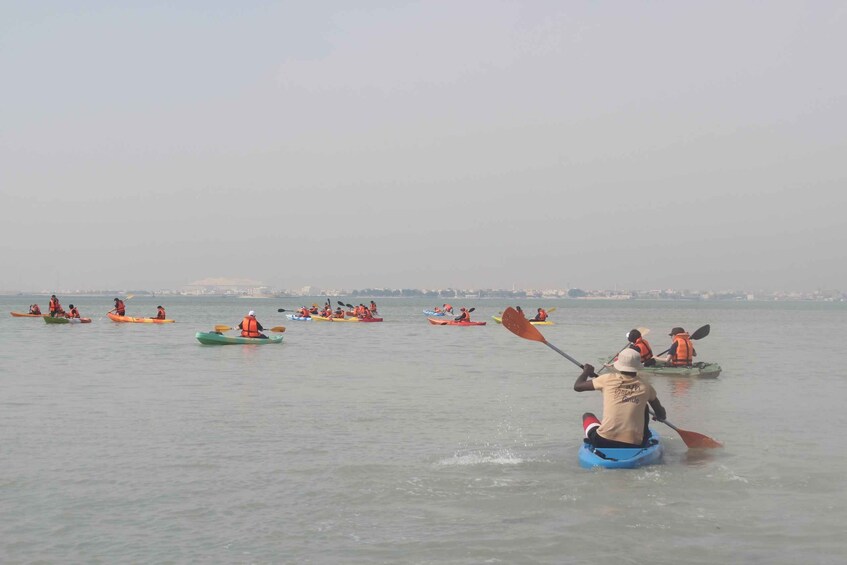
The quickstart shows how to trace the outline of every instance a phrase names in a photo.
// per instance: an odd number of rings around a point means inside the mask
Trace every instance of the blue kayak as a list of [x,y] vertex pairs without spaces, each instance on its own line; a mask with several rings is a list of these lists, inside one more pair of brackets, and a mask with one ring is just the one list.
[[449,315],[445,312],[436,312],[432,310],[423,310],[423,313],[428,316],[444,316]]
[[637,448],[596,448],[586,443],[581,446],[579,452],[579,462],[582,467],[587,468],[600,467],[614,469],[629,469],[659,463],[663,456],[663,447],[659,435],[654,430],[650,430],[651,436],[648,446]]
[[296,321],[312,321],[312,317],[304,317],[292,314],[287,314],[286,316],[289,320]]

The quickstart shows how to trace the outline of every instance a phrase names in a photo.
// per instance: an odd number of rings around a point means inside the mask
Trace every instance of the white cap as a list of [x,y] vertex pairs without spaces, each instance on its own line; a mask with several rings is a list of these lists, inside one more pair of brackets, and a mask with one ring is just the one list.
[[614,363],[614,368],[619,371],[624,372],[636,372],[643,368],[639,352],[630,348],[626,348],[619,354],[617,359]]
[[251,316],[255,316],[255,312],[252,310],[248,312],[248,315]]

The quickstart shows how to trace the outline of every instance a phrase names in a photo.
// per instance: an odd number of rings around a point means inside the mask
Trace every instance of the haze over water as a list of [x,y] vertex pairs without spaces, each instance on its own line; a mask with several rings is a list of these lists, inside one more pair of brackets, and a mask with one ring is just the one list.
[[[420,310],[434,305],[413,299],[378,299],[384,324],[289,323],[277,310],[323,299],[270,300],[168,297],[165,307],[177,323],[165,326],[112,323],[101,314],[112,307],[108,298],[74,297],[73,301],[94,323],[83,326],[48,326],[39,319],[0,318],[0,562],[45,562],[359,563],[386,562],[511,563],[843,563],[847,553],[843,536],[847,442],[839,432],[847,423],[843,407],[847,386],[829,339],[847,332],[844,304],[764,303],[521,301],[524,309],[555,306],[554,326],[540,328],[548,340],[582,362],[598,363],[625,345],[625,331],[646,325],[655,351],[668,346],[668,329],[680,325],[691,331],[710,322],[711,335],[695,344],[701,360],[721,363],[724,371],[717,380],[651,379],[674,425],[724,441],[724,449],[693,452],[666,426],[655,424],[666,444],[665,464],[633,471],[587,471],[577,465],[583,411],[601,411],[601,395],[571,390],[578,369],[543,345],[518,338],[489,319],[507,305],[494,301],[468,301],[485,327],[465,328],[429,326]],[[255,309],[264,326],[287,325],[283,346],[200,346],[193,334],[217,324],[237,324],[248,309]],[[135,297],[127,303],[129,315],[152,315],[160,298]],[[3,296],[2,311],[19,310],[44,297]]]

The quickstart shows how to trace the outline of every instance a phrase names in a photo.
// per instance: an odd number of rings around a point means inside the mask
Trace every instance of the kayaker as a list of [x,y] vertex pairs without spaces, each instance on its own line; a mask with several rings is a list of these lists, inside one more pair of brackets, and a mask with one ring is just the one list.
[[319,312],[319,308],[318,310],[317,304],[313,304],[309,311],[310,314],[318,314]]
[[77,308],[72,304],[69,305],[69,310],[66,314],[67,319],[68,318],[79,318],[81,317],[79,312]]
[[444,304],[442,307],[443,311],[448,314],[453,314],[454,312],[452,305],[448,304]]
[[668,351],[668,356],[667,360],[669,365],[676,366],[691,366],[693,361],[693,357],[697,355],[690,338],[689,334],[681,327],[674,327],[671,331],[669,335],[673,338],[673,342]]
[[377,307],[376,303],[372,300],[370,302],[370,310],[372,314],[377,314]]
[[436,306],[435,308],[434,306],[433,312],[437,314],[442,313],[442,309],[441,308]]
[[631,343],[631,347],[639,352],[642,364],[646,367],[654,366],[656,363],[652,350],[648,342],[643,337],[641,333],[638,329],[632,329],[627,335],[627,340]]
[[29,310],[29,314],[40,315],[41,315],[40,307],[36,304],[32,304]]
[[656,420],[663,421],[666,417],[666,411],[657,397],[655,389],[651,385],[640,380],[636,371],[642,368],[639,352],[628,347],[620,353],[613,366],[616,371],[597,376],[594,371],[594,367],[589,364],[583,365],[583,371],[574,383],[574,390],[581,392],[598,390],[603,393],[603,418],[602,422],[592,413],[588,412],[583,415],[583,425],[586,442],[596,447],[620,447],[627,448],[645,446],[649,438],[648,422],[649,418],[648,403],[653,409]]
[[299,317],[306,318],[310,318],[311,316],[311,312],[304,306],[303,306],[298,310]]
[[456,316],[455,321],[460,322],[471,322],[470,313],[464,306],[460,310],[461,314],[457,317]]
[[157,314],[155,318],[153,319],[162,320],[166,319],[166,313],[164,307],[160,305],[158,306],[157,307]]
[[370,308],[367,307],[363,305],[362,306],[360,317],[362,319],[372,319],[373,315]]
[[548,316],[547,312],[542,308],[538,308],[536,316],[531,320],[534,321],[540,321],[542,322],[547,320]]
[[343,319],[345,316],[344,312],[340,306],[336,308],[334,315],[335,318],[339,319]]
[[125,306],[124,302],[120,299],[116,297],[114,300],[115,306],[113,310],[118,316],[125,316]]
[[255,312],[251,310],[238,326],[241,330],[241,336],[244,337],[267,339],[267,337],[261,333],[264,329],[255,316]]
[[56,317],[62,315],[63,311],[61,306],[55,294],[51,296],[48,307],[49,315],[52,317]]

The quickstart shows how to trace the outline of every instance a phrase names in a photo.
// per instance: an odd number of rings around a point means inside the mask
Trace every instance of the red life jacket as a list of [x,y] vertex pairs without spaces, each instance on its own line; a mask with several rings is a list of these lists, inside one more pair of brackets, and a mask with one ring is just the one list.
[[156,319],[166,319],[166,314],[164,308],[159,308],[158,310]]
[[470,322],[470,314],[468,311],[464,311],[460,316],[458,321],[461,322]]
[[125,305],[123,301],[119,300],[116,303],[115,309],[117,314],[121,316],[125,315]]
[[39,309],[38,305],[33,305],[29,312],[32,314],[41,314],[40,307]]
[[48,307],[50,312],[56,312],[61,311],[61,307],[59,302],[57,298],[51,298],[49,302],[49,307]]
[[541,309],[537,313],[536,317],[538,321],[546,321],[548,315],[545,310]]
[[377,310],[377,306],[375,302],[373,301],[371,301],[370,305],[370,309],[372,312],[376,312]]
[[671,364],[675,366],[688,366],[692,364],[693,356],[693,347],[688,333],[679,333],[673,336],[673,340],[676,345],[676,349],[671,360]]
[[648,342],[642,338],[638,338],[633,344],[640,352],[642,364],[644,364],[648,361],[653,358],[653,354],[650,346]]
[[242,321],[241,325],[242,329],[241,336],[244,337],[258,337],[261,335],[258,326],[258,322],[254,316],[246,316]]
[[453,313],[453,308],[451,305],[447,304],[446,303],[443,307],[445,312]]

